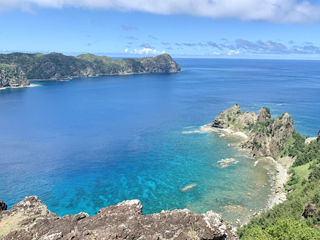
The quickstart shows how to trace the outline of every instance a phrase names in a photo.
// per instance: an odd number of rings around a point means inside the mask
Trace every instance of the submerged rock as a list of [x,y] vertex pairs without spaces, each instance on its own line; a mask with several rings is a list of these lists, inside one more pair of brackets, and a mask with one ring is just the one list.
[[104,208],[98,211],[96,215],[90,217],[85,213],[80,213],[76,215],[67,215],[63,217],[59,217],[55,214],[47,210],[46,206],[42,204],[38,197],[32,196],[25,199],[12,207],[12,209],[0,212],[0,235],[2,240],[17,239],[25,240],[42,239],[60,240],[69,239],[78,240],[101,239],[143,239],[147,240],[158,239],[156,240],[167,239],[183,240],[192,239],[218,239],[233,240],[238,238],[229,225],[225,223],[220,215],[211,211],[201,214],[196,214],[186,209],[181,210],[164,211],[158,214],[142,215],[142,206],[139,200],[134,200],[124,201],[115,205]]
[[192,184],[188,185],[181,189],[181,191],[185,192],[194,188],[198,186],[197,184]]

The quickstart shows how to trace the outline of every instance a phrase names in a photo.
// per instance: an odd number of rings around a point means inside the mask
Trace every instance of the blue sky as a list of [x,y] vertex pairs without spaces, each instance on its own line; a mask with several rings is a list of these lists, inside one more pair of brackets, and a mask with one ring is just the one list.
[[129,56],[136,57],[156,55],[165,52],[177,57],[208,57],[231,58],[264,58],[297,59],[320,59],[320,1],[270,0],[163,0],[148,1],[144,0],[90,0],[0,0],[0,52],[5,53],[14,51],[33,52],[60,52],[74,55],[87,52],[112,56]]

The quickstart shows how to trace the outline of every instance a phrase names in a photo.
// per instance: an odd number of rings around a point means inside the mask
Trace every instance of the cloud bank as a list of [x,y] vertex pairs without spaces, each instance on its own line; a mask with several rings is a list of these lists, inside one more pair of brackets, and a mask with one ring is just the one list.
[[127,47],[125,50],[125,53],[135,54],[144,55],[155,55],[167,53],[164,51],[158,51],[155,49],[148,48],[136,49],[130,51]]
[[20,9],[24,11],[31,11],[37,8],[58,8],[71,7],[87,9],[110,9],[122,11],[136,11],[167,15],[178,14],[184,14],[196,16],[209,17],[214,19],[233,18],[239,19],[245,21],[264,21],[278,23],[286,23],[309,24],[320,22],[320,4],[314,4],[307,0],[303,1],[297,0],[224,0],[155,0],[151,1],[141,0],[0,0],[0,12],[16,9]]

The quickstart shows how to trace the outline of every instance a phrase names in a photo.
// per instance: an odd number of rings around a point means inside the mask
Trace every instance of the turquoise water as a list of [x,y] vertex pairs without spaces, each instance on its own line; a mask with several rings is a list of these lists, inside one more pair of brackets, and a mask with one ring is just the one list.
[[[320,108],[318,99],[320,84],[320,61],[240,60],[184,59],[176,59],[184,71],[174,74],[163,74],[120,76],[103,76],[95,78],[85,78],[69,81],[35,82],[39,87],[0,90],[0,144],[1,148],[0,163],[0,198],[10,206],[29,195],[38,195],[49,208],[61,216],[85,211],[92,215],[101,208],[128,199],[141,199],[146,214],[179,208],[187,208],[199,213],[210,210],[222,213],[224,218],[231,220],[250,214],[250,209],[254,211],[264,207],[268,203],[270,191],[267,172],[269,167],[259,164],[254,168],[254,160],[245,157],[243,152],[230,145],[240,139],[228,139],[215,132],[197,133],[198,129],[205,124],[210,123],[220,112],[236,103],[240,104],[242,110],[258,111],[263,105],[271,108],[274,117],[286,111],[290,113],[295,121],[295,127],[304,135],[316,136],[320,126],[318,115]],[[222,169],[217,161],[232,157],[239,162]],[[181,189],[194,183],[197,186],[185,192]]]

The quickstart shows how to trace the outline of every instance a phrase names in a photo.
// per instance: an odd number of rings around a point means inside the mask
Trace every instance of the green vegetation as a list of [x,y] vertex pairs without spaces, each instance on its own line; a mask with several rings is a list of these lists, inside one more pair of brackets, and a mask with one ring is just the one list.
[[[10,53],[12,54],[0,54],[0,64],[9,66],[10,65],[16,66],[23,71],[29,80],[44,79],[62,79],[78,77],[96,76],[100,75],[109,74],[135,73],[158,72],[158,62],[169,63],[174,60],[167,54],[163,54],[153,58],[129,59],[120,59],[114,60],[105,56],[98,56],[91,54],[82,54],[76,57],[64,55],[60,53],[40,54]],[[148,62],[149,69],[145,69],[144,62]],[[165,68],[160,70],[163,72],[170,71]],[[177,64],[177,71],[181,70]]]
[[300,220],[295,220],[291,218],[279,218],[276,222],[276,224],[270,226],[265,229],[257,228],[246,229],[246,237],[243,239],[250,240],[280,240],[316,240],[320,239],[320,232],[319,232],[313,228],[309,227],[304,221]]
[[293,166],[290,171],[292,175],[286,186],[288,193],[288,199],[284,202],[275,206],[270,210],[262,212],[261,215],[251,219],[248,224],[238,229],[238,236],[242,239],[320,239],[320,229],[317,227],[320,222],[320,215],[319,213],[311,217],[301,220],[305,205],[309,203],[317,204],[315,205],[320,208],[320,142],[313,141],[309,144],[305,144],[305,138],[295,130],[289,138],[280,154],[282,156],[288,155],[292,157],[296,156],[297,158]]
[[267,116],[269,118],[271,118],[271,113],[270,108],[269,108],[265,106],[266,107],[262,107],[266,110]]

